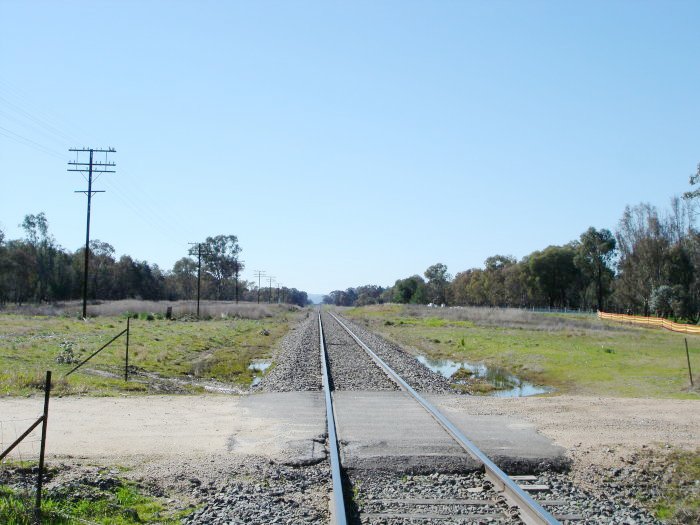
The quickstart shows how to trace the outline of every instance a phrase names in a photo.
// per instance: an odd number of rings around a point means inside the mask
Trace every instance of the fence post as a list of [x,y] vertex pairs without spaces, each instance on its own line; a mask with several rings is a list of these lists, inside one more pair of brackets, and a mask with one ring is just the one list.
[[47,371],[46,374],[45,391],[44,408],[42,420],[42,430],[40,450],[39,465],[36,493],[35,508],[35,520],[39,525],[41,522],[41,497],[43,481],[43,477],[45,450],[47,429],[48,413],[51,385],[51,371]]
[[128,377],[129,355],[129,346],[130,324],[130,317],[127,318],[126,341],[126,347],[125,370],[125,382],[128,382]]
[[688,347],[687,338],[684,338],[685,342],[685,346],[687,359],[688,369],[690,379],[691,387],[693,387],[694,386],[692,374],[691,366]]

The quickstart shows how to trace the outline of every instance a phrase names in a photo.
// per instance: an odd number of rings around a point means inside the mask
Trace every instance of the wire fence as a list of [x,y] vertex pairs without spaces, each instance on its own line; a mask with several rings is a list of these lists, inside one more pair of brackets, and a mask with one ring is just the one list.
[[653,317],[638,316],[623,314],[617,314],[602,312],[598,311],[598,317],[601,319],[630,324],[647,327],[665,329],[674,332],[692,335],[700,335],[700,326],[678,323],[663,318]]
[[[12,508],[12,512],[19,517],[24,515],[24,521],[31,523],[34,519],[33,512],[36,495],[36,473],[31,465],[35,464],[38,458],[40,439],[40,431],[35,429],[19,445],[0,461],[0,484],[4,489],[0,494],[0,504]],[[0,450],[4,450],[17,440],[21,435],[36,419],[10,419],[0,420]]]
[[[18,484],[16,475],[14,488],[4,489],[0,492],[1,502],[7,509],[8,517],[20,523],[41,523],[41,512],[42,490],[44,478],[44,462],[49,403],[51,387],[51,372],[47,370],[44,388],[44,404],[43,413],[36,419],[19,418],[4,420],[0,426],[0,439],[3,443],[0,447],[0,462],[9,458],[14,462],[14,474],[20,473]],[[22,458],[29,452],[29,458],[36,458],[38,446],[38,466],[34,475],[34,469],[29,467],[29,463]],[[31,488],[33,483],[30,479],[35,477],[36,482],[33,494]],[[6,444],[5,429],[8,428],[7,437],[8,443]],[[0,473],[4,479],[5,467]],[[11,435],[13,439],[9,442]]]

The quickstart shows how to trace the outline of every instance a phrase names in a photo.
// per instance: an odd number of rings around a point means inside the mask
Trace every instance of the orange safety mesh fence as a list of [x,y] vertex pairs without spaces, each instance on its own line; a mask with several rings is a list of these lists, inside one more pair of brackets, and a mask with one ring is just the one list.
[[633,324],[641,326],[656,328],[661,328],[680,333],[700,335],[700,326],[678,323],[661,318],[608,313],[598,311],[597,315],[601,319]]

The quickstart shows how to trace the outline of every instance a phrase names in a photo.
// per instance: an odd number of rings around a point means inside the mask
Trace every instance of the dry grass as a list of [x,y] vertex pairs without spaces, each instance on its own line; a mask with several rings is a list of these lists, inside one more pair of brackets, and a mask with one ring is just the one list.
[[624,330],[624,327],[601,322],[594,314],[582,313],[545,313],[513,308],[465,307],[433,308],[417,305],[403,305],[401,314],[417,318],[437,318],[452,321],[468,321],[480,326],[489,326],[507,328],[525,328],[533,330],[555,331],[576,330]]
[[[129,314],[151,314],[159,316],[165,316],[168,307],[172,307],[174,318],[196,315],[196,301],[148,301],[133,299],[115,301],[94,301],[88,304],[88,317],[118,316]],[[299,309],[288,305],[272,305],[252,303],[238,303],[226,301],[200,301],[200,316],[205,319],[222,318],[236,318],[258,320],[271,317],[281,310],[286,310],[290,308]],[[55,316],[78,317],[82,311],[82,303],[78,301],[50,304],[13,305],[0,309],[3,312],[29,316]]]
[[[555,387],[561,392],[588,395],[698,399],[698,391],[689,389],[684,335],[628,326],[613,325],[589,314],[541,313],[512,309],[468,308],[433,308],[399,305],[381,305],[346,310],[346,314],[417,354],[504,368],[514,375],[537,384]],[[700,335],[689,338],[690,360],[694,367],[700,355]]]

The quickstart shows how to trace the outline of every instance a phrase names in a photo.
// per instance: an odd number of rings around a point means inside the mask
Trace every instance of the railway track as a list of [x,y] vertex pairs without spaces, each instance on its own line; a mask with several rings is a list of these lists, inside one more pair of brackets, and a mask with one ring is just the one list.
[[[333,524],[342,525],[349,523],[374,524],[424,523],[500,523],[555,524],[560,522],[529,495],[519,482],[532,481],[533,477],[509,477],[481,451],[443,414],[420,394],[345,323],[333,314],[319,311],[318,318],[322,379],[326,403],[333,492]],[[336,408],[333,403],[333,389],[359,389],[371,383],[374,390],[402,390],[431,415],[436,425],[440,425],[469,456],[483,465],[483,472],[449,475],[438,474],[398,477],[379,473],[370,481],[348,475],[341,464],[341,447],[336,430]],[[334,335],[330,345],[324,335],[324,326],[331,325]],[[363,494],[363,485],[373,484],[372,496]],[[557,502],[552,500],[548,505],[556,506]],[[565,515],[566,520],[577,518]]]

